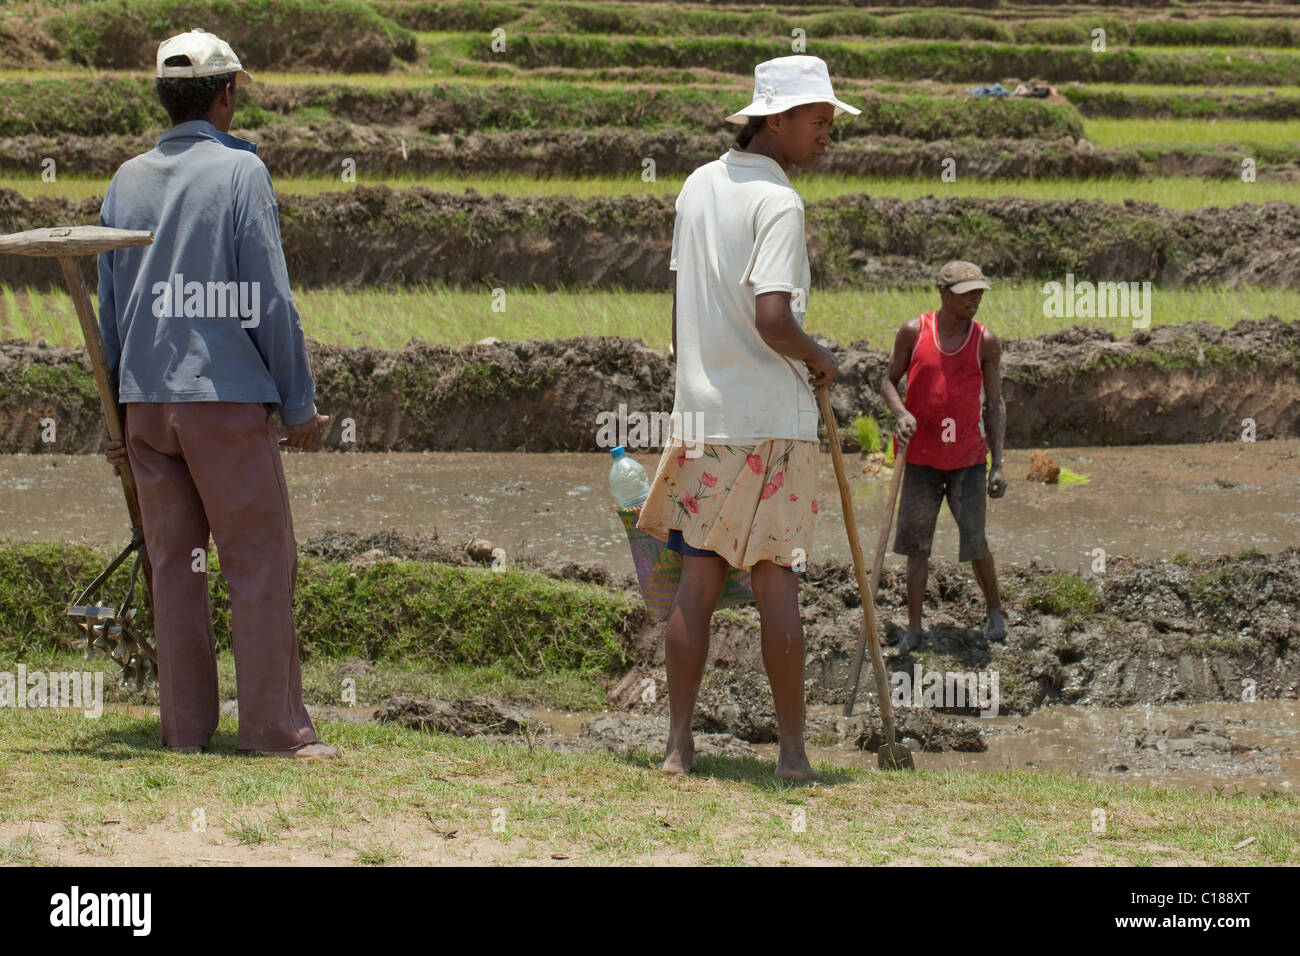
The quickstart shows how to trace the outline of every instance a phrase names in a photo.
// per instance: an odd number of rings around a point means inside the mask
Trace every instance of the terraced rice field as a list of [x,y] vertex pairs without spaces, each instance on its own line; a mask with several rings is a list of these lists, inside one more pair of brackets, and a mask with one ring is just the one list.
[[[1129,556],[1107,530],[1122,523],[1153,552],[1195,522],[1165,501],[1191,495],[1222,524],[1284,536],[1294,525],[1295,318],[1300,312],[1300,3],[1116,1],[1108,5],[982,0],[962,9],[846,0],[786,4],[388,0],[82,0],[0,3],[0,232],[98,220],[99,200],[118,165],[150,148],[167,125],[151,84],[156,43],[197,24],[229,40],[257,81],[240,95],[232,132],[257,142],[279,191],[283,243],[330,430],[302,509],[318,522],[334,506],[342,529],[322,536],[299,593],[309,692],[325,737],[344,745],[345,760],[300,780],[278,760],[236,766],[228,715],[208,756],[157,755],[157,711],[109,713],[95,739],[73,713],[0,713],[0,863],[290,863],[501,862],[1177,864],[1294,864],[1300,820],[1278,759],[1295,775],[1296,552]],[[1098,481],[1069,488],[1015,482],[1026,536],[1084,553],[1099,541],[1116,551],[1109,582],[1008,562],[1010,642],[993,649],[957,615],[944,618],[925,666],[1006,666],[1021,721],[1047,729],[978,769],[918,753],[919,774],[877,774],[873,759],[820,724],[828,762],[818,787],[775,785],[759,733],[738,723],[767,707],[749,612],[723,612],[724,650],[707,683],[712,717],[751,756],[705,756],[694,779],[664,781],[653,758],[553,753],[528,730],[527,748],[373,724],[367,714],[389,693],[487,694],[523,707],[646,715],[639,680],[659,681],[657,634],[639,602],[601,565],[461,567],[481,514],[530,508],[576,539],[566,507],[605,507],[601,456],[590,455],[593,409],[671,402],[669,252],[675,198],[686,175],[733,145],[724,117],[750,101],[755,64],[793,51],[825,58],[838,95],[863,113],[839,118],[824,161],[790,176],[805,201],[813,281],[806,328],[844,347],[835,410],[862,449],[889,429],[877,382],[900,322],[936,306],[933,272],[952,257],[980,262],[993,280],[978,318],[1008,341],[1012,450],[1067,445]],[[11,455],[6,493],[90,487],[40,437],[57,418],[62,452],[96,449],[99,403],[77,355],[23,344],[79,345],[76,316],[51,264],[0,256],[0,340],[0,432]],[[0,641],[0,672],[21,660],[59,667],[68,654],[61,592],[102,564],[88,549],[26,543],[0,547],[0,596],[19,627]],[[1150,788],[1133,786],[1130,714],[1114,719],[1115,758],[1099,762],[1096,713],[1125,704],[1150,707],[1185,700],[1171,720],[1227,720],[1190,754],[1160,745]],[[858,627],[849,571],[826,564],[815,585],[818,703],[835,709]],[[1048,314],[1044,286],[1066,280],[1151,283],[1152,333],[1112,342],[1135,331],[1129,317]],[[1244,770],[1235,737],[1257,715],[1234,681],[1247,673],[1277,715],[1276,747]],[[405,495],[409,526],[442,532],[432,545],[390,554],[365,538]],[[523,462],[566,467],[561,505],[540,507]],[[478,469],[435,510],[428,491],[467,450]],[[944,602],[972,612],[975,592],[951,566],[940,569]],[[993,83],[1051,87],[1044,98],[986,99],[970,92]],[[1063,735],[1049,703],[1076,704],[1087,740]],[[223,698],[234,694],[228,618],[218,623]],[[1126,471],[1082,445],[1139,444]],[[343,461],[366,491],[365,509],[333,487]],[[333,708],[342,674],[361,674],[357,707]],[[900,621],[903,581],[895,566],[881,582]],[[211,835],[190,832],[194,806],[214,806]],[[372,461],[400,444],[418,463]],[[1246,415],[1261,441],[1236,448]],[[788,817],[808,811],[807,834],[792,835]],[[343,458],[342,422],[360,427]],[[864,804],[904,809],[862,817]]]

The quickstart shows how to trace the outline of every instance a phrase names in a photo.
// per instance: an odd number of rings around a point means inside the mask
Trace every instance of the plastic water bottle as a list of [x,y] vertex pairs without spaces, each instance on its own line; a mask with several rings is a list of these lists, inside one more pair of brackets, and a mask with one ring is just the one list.
[[618,504],[620,510],[641,507],[647,499],[650,485],[648,476],[644,468],[627,454],[624,446],[619,446],[610,450],[613,461],[609,476],[610,489]]

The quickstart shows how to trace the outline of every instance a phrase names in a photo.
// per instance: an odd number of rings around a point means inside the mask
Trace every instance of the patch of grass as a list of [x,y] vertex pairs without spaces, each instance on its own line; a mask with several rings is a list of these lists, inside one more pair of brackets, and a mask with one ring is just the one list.
[[17,866],[31,866],[48,865],[48,860],[44,859],[42,852],[45,845],[45,841],[36,836],[30,830],[26,833],[0,843],[0,862]]
[[[404,561],[355,569],[303,555],[295,598],[295,621],[305,657],[332,660],[355,656],[374,661],[420,663],[432,670],[497,666],[521,679],[548,675],[561,682],[622,673],[628,660],[619,639],[637,626],[644,609],[635,608],[624,595],[580,582],[554,580],[532,572],[512,568],[504,572]],[[73,651],[75,632],[64,613],[69,601],[108,563],[108,554],[73,544],[0,544],[0,615],[9,625],[0,637],[0,653],[22,659],[32,651]],[[208,560],[218,647],[230,648],[229,597],[215,554]],[[119,593],[127,570],[119,568],[107,594]],[[141,611],[141,628],[153,627],[148,612]]]
[[853,432],[859,447],[863,452],[870,453],[879,452],[881,448],[881,436],[879,426],[874,417],[868,416],[859,416],[852,423]]
[[1235,600],[1233,593],[1236,583],[1235,576],[1230,568],[1224,567],[1203,574],[1194,579],[1189,588],[1190,595],[1197,603],[1213,605],[1231,605]]
[[369,843],[359,848],[356,854],[356,861],[359,865],[368,866],[384,866],[399,862],[407,856],[397,846],[394,841],[390,840],[384,843]]
[[[817,49],[833,76],[904,80],[922,76],[941,81],[967,82],[970,77],[1050,76],[1058,83],[1074,81],[1241,84],[1272,83],[1295,86],[1300,77],[1300,58],[1288,51],[1261,52],[1244,49],[1205,48],[1173,52],[1159,48],[1131,47],[1096,55],[1084,44],[1068,47],[943,40],[903,42],[892,40],[882,42],[867,40],[819,41]],[[552,66],[611,67],[706,67],[742,75],[751,73],[755,63],[789,52],[787,38],[757,40],[735,37],[632,38],[591,34],[541,34],[519,38],[503,52],[492,51],[488,35],[474,36],[468,46],[468,57],[483,62],[507,63],[529,70]]]
[[74,7],[45,22],[49,32],[60,44],[63,57],[77,64],[112,69],[152,69],[158,39],[184,31],[201,21],[235,48],[245,64],[290,62],[343,72],[388,70],[395,59],[414,60],[417,54],[415,35],[384,18],[359,0],[124,0],[104,0]]
[[[428,285],[355,289],[294,289],[294,296],[307,337],[326,344],[399,349],[413,341],[460,348],[490,336],[510,341],[598,336],[635,338],[654,348],[667,349],[671,339],[671,293],[618,289],[506,287],[507,312],[494,312],[489,292]],[[813,289],[805,329],[844,345],[861,341],[876,349],[890,350],[900,325],[919,314],[939,307],[932,286],[860,290]],[[1300,289],[1246,287],[1231,289],[1207,287],[1152,290],[1152,326],[1202,321],[1227,329],[1242,320],[1278,316],[1290,320],[1300,315]],[[1044,316],[1042,282],[1006,280],[985,296],[977,319],[1006,340],[1040,335],[1075,326],[1076,319]],[[79,406],[94,415],[99,401],[91,377],[77,366],[46,366],[29,372],[16,364],[0,374],[0,402],[58,396],[59,407]],[[72,347],[81,346],[80,332],[72,333],[51,314],[34,318],[26,340]],[[1173,362],[1175,368],[1197,365],[1196,351],[1177,356],[1151,349],[1133,349],[1103,362],[1129,364]],[[1123,338],[1133,332],[1130,319],[1117,317],[1081,320]],[[441,369],[412,370],[416,377],[438,376]],[[893,423],[881,422],[882,438],[887,445]],[[1205,349],[1205,361],[1214,360],[1214,349]],[[0,294],[13,295],[13,288],[0,286]]]
[[272,841],[275,837],[275,831],[267,821],[256,818],[251,819],[241,816],[231,823],[227,828],[231,837],[241,844],[247,846],[255,846]]
[[1097,594],[1090,583],[1074,574],[1061,572],[1046,575],[1032,583],[1025,607],[1057,616],[1066,617],[1072,614],[1085,618],[1096,610]]
[[1300,144],[1300,119],[1277,120],[1211,119],[1093,118],[1085,122],[1085,135],[1095,146],[1116,147],[1159,144],[1165,146],[1177,146],[1193,143],[1203,146],[1215,143],[1276,146],[1295,146]]
[[[931,197],[991,200],[1018,198],[1051,203],[1077,199],[1119,204],[1134,197],[1172,209],[1224,208],[1243,203],[1288,202],[1295,198],[1295,185],[1283,182],[1244,183],[1235,179],[1196,179],[1192,177],[1060,179],[988,179],[958,176],[958,182],[942,183],[935,177],[899,179],[823,173],[803,175],[795,171],[792,180],[808,204],[864,195],[909,200]],[[313,196],[322,193],[350,192],[360,186],[385,186],[398,191],[417,187],[460,195],[471,189],[484,194],[516,197],[571,196],[584,201],[601,197],[646,196],[676,198],[686,174],[660,174],[652,184],[641,181],[638,168],[625,175],[602,175],[577,178],[537,177],[520,173],[403,175],[366,172],[363,166],[354,182],[344,182],[337,173],[277,177],[274,187],[281,196]],[[0,189],[13,189],[28,198],[46,197],[79,200],[103,197],[108,178],[61,175],[55,183],[46,183],[36,174],[29,177],[0,176]],[[977,240],[991,225],[974,209],[970,214],[983,220],[962,225]]]
[[[343,749],[342,760],[318,763],[308,774],[290,761],[252,761],[232,755],[234,723],[222,720],[216,740],[220,753],[196,759],[156,749],[157,719],[110,712],[90,726],[80,718],[47,711],[0,711],[0,825],[7,833],[2,852],[15,863],[51,862],[61,850],[63,821],[119,818],[115,850],[90,844],[83,849],[120,865],[159,859],[152,826],[188,829],[190,808],[219,806],[232,778],[254,775],[275,798],[244,806],[222,826],[231,839],[216,855],[252,862],[311,860],[324,863],[547,862],[558,852],[579,864],[642,863],[953,863],[973,858],[992,864],[1130,864],[1154,857],[1179,865],[1283,865],[1295,862],[1300,800],[1289,794],[1218,794],[1090,780],[1080,775],[1018,770],[983,772],[927,770],[898,775],[866,767],[828,767],[817,786],[791,786],[773,780],[771,761],[702,756],[696,776],[680,781],[657,773],[653,755],[568,754],[413,731],[390,725],[324,724],[320,732]],[[178,768],[182,783],[164,798],[105,768],[105,760]],[[1092,808],[1107,808],[1106,837],[1092,834]],[[23,836],[34,822],[47,831],[44,845]],[[794,809],[804,810],[807,828],[796,832],[790,823]],[[504,810],[505,832],[493,832],[494,810]],[[292,814],[292,829],[274,822],[279,809]],[[862,815],[863,805],[887,807],[888,813]],[[1231,847],[1250,834],[1258,839],[1239,852]]]
[[1074,472],[1069,469],[1062,466],[1058,476],[1058,484],[1064,486],[1087,483],[1091,480],[1089,476]]

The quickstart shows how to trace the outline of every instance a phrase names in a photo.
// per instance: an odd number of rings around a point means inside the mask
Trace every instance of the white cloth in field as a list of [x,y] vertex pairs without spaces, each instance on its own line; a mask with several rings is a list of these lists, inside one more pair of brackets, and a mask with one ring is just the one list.
[[[805,366],[774,351],[761,339],[756,326],[756,296],[766,292],[791,292],[791,307],[797,322],[803,324],[811,280],[804,234],[804,203],[778,163],[769,157],[732,148],[720,158],[694,170],[678,194],[670,268],[676,271],[676,382],[672,437],[711,443],[753,443],[777,438],[817,441],[818,413]],[[697,421],[704,427],[702,436],[693,427]]]

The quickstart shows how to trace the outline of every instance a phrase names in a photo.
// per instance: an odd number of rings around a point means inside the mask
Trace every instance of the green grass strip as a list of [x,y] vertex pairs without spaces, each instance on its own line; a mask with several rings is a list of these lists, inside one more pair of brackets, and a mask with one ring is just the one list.
[[[369,660],[419,662],[430,668],[497,666],[522,678],[565,671],[591,675],[621,673],[628,661],[618,641],[641,617],[625,596],[580,582],[558,581],[529,571],[403,562],[355,568],[302,555],[295,600],[295,621],[305,657],[335,659],[358,656]],[[33,653],[72,649],[77,632],[66,616],[66,608],[109,561],[110,555],[79,545],[0,542],[0,617],[7,625],[0,637],[0,654],[20,659]],[[229,599],[215,551],[208,562],[218,647],[230,648]],[[120,568],[102,596],[109,605],[120,599],[128,569]],[[148,613],[141,613],[142,627],[153,627]]]

